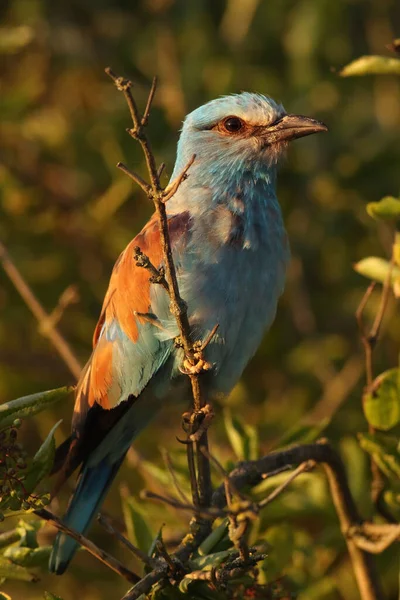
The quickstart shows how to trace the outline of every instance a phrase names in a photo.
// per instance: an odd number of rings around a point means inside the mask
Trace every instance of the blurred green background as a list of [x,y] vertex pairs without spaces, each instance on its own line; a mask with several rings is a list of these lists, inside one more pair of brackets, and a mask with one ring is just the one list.
[[[214,452],[223,460],[234,459],[223,425],[222,405],[228,406],[237,417],[258,427],[261,451],[265,452],[304,417],[317,423],[335,413],[326,433],[349,461],[353,490],[365,514],[369,512],[368,465],[354,441],[356,432],[367,429],[359,402],[364,379],[362,354],[354,313],[368,283],[352,270],[352,263],[368,255],[385,255],[390,242],[387,232],[366,215],[365,203],[400,193],[400,81],[393,76],[341,79],[337,73],[344,64],[363,54],[390,54],[384,46],[399,34],[400,4],[395,0],[135,0],[8,0],[0,4],[0,239],[46,310],[51,313],[67,286],[76,285],[78,299],[66,309],[58,326],[82,365],[90,355],[91,339],[114,261],[126,244],[140,229],[153,210],[141,193],[115,166],[120,159],[145,175],[141,152],[124,130],[130,124],[125,102],[104,73],[106,65],[135,81],[138,103],[144,104],[154,73],[160,80],[149,128],[158,161],[166,161],[166,175],[172,172],[179,128],[185,113],[218,95],[246,90],[270,94],[290,112],[305,114],[327,122],[330,134],[294,142],[280,173],[278,188],[293,252],[286,289],[275,324],[231,397],[220,404],[211,435]],[[273,560],[281,561],[278,572],[287,574],[302,600],[358,598],[323,478],[313,474],[267,514],[269,521],[293,523],[269,532]],[[45,336],[4,272],[0,268],[0,402],[75,381]],[[120,598],[127,585],[83,552],[63,578],[44,576],[39,584],[9,583],[5,588],[15,599],[40,598],[44,588],[60,594],[66,600]],[[174,437],[179,433],[180,407],[170,407],[141,437],[118,479],[138,491],[144,486],[163,488],[149,462],[161,466],[160,446],[167,447],[180,463],[182,451]],[[72,403],[24,424],[25,445],[33,452],[58,417],[65,418],[57,437],[61,441],[68,432]],[[391,320],[377,352],[377,370],[397,365],[400,322],[391,301],[386,321]],[[187,517],[150,504],[146,509],[156,530],[163,522],[172,544],[185,531]],[[390,598],[396,598],[398,555],[393,548],[380,557],[381,572]],[[94,540],[128,560],[107,535],[95,525]],[[106,502],[107,512],[122,515],[117,484]],[[366,314],[372,318],[379,298],[373,295]]]

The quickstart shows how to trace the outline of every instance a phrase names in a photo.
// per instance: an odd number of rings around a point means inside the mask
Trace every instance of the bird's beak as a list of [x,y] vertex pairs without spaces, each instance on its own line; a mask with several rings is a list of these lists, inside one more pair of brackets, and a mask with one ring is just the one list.
[[287,114],[282,117],[267,127],[265,129],[263,136],[268,145],[272,144],[287,141],[306,136],[319,132],[323,132],[328,130],[327,126],[323,123],[317,120],[304,116]]

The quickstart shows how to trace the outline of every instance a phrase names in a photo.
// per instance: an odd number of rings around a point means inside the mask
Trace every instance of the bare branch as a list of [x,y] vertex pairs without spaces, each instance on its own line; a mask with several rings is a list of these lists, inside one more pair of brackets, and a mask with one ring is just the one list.
[[[356,312],[356,317],[360,332],[361,339],[364,348],[366,379],[366,388],[362,397],[362,401],[364,405],[367,395],[373,392],[374,379],[372,358],[374,349],[377,343],[382,323],[389,299],[391,288],[392,273],[395,263],[395,246],[393,241],[391,260],[387,275],[383,285],[379,307],[372,326],[367,334],[363,320],[363,314],[368,301],[375,286],[375,282],[370,284],[365,293]],[[385,482],[384,477],[380,469],[373,456],[370,456],[370,462],[372,478],[371,485],[371,497],[378,512],[386,519],[391,522],[395,521],[383,500],[383,494],[385,486]],[[368,428],[370,435],[376,431],[370,423]]]
[[374,554],[380,554],[385,550],[393,543],[400,540],[400,525],[388,524],[362,523],[364,524],[357,526],[350,529],[347,535],[354,541],[357,547]]
[[189,503],[184,503],[170,497],[164,496],[148,490],[144,490],[140,493],[142,498],[148,500],[153,500],[161,502],[166,504],[174,508],[181,510],[186,510],[190,511],[209,519],[211,518],[214,519],[218,517],[225,517],[227,512],[214,508],[201,508],[197,505]]
[[379,308],[377,313],[369,335],[370,341],[371,344],[375,344],[378,339],[379,334],[381,327],[383,319],[387,306],[390,294],[391,288],[392,288],[391,284],[393,269],[395,264],[394,247],[393,245],[392,257],[391,257],[389,269],[383,285]]
[[46,521],[57,529],[75,540],[90,553],[111,569],[130,582],[135,583],[139,582],[141,579],[138,575],[127,568],[116,559],[106,552],[98,547],[92,542],[81,534],[67,526],[56,516],[46,509],[42,508],[34,511],[37,516]]
[[189,504],[189,500],[188,498],[182,489],[178,481],[170,455],[166,449],[163,449],[162,454],[163,458],[171,477],[173,483],[176,490],[178,494],[181,498],[184,503]]
[[112,535],[128,548],[139,560],[148,566],[152,568],[156,567],[156,561],[155,561],[141,550],[135,546],[113,526],[109,518],[103,514],[99,513],[97,519],[100,525],[102,525],[107,532]]
[[163,193],[163,202],[166,203],[173,197],[179,188],[181,184],[187,177],[188,171],[194,162],[196,157],[194,153],[180,174],[176,178],[175,180],[168,185],[165,189]]
[[219,327],[219,323],[217,323],[212,329],[208,335],[205,339],[201,344],[199,350],[203,351],[207,347],[214,337]]
[[81,366],[78,361],[69,345],[52,322],[50,315],[46,312],[21,274],[10,257],[5,246],[0,241],[0,260],[4,270],[22,298],[37,320],[39,324],[39,330],[42,335],[48,338],[63,360],[75,378],[78,379],[81,371]]
[[161,565],[142,578],[138,583],[125,594],[121,600],[137,600],[141,596],[148,593],[154,585],[163,581],[167,582],[168,572],[169,568],[166,563],[163,565]]
[[130,89],[132,85],[131,81],[118,76],[111,70],[108,66],[105,70],[106,74],[110,76],[113,80],[118,90],[123,92],[130,112],[134,127],[138,132],[140,129],[140,121],[139,112],[137,108],[136,103],[131,93]]
[[[253,487],[262,481],[266,474],[288,465],[297,465],[311,460],[323,465],[327,476],[334,505],[340,521],[341,529],[345,537],[361,597],[365,600],[380,600],[383,595],[371,556],[359,548],[355,542],[347,534],[353,526],[362,522],[348,484],[344,466],[338,454],[326,443],[317,443],[315,444],[307,444],[272,453],[258,460],[239,464],[237,468],[232,471],[229,476],[236,488],[241,489],[247,486]],[[222,509],[225,504],[225,493],[224,486],[221,486],[214,491],[212,505]]]
[[134,247],[134,259],[136,262],[136,266],[142,267],[146,269],[150,272],[150,282],[160,284],[168,293],[169,291],[168,283],[165,278],[165,274],[163,268],[158,269],[153,265],[148,256],[144,254],[141,250],[139,246]]
[[158,178],[161,179],[161,177],[163,173],[166,166],[164,162],[162,162],[159,167],[157,173]]
[[[131,136],[140,143],[145,158],[150,181],[149,189],[142,179],[139,184],[146,192],[147,196],[153,200],[160,227],[160,239],[165,268],[165,278],[168,285],[168,291],[170,298],[170,311],[175,318],[179,329],[186,360],[193,367],[193,371],[188,371],[192,389],[194,413],[199,413],[207,403],[203,387],[200,382],[200,375],[209,365],[195,348],[187,311],[187,307],[180,294],[175,266],[173,261],[165,202],[171,198],[187,175],[188,170],[196,157],[192,158],[175,181],[163,190],[160,183],[160,178],[154,155],[144,129],[143,120],[140,119],[138,109],[131,91],[131,82],[115,75],[109,67],[105,71],[113,80],[117,88],[124,93],[132,119],[133,127],[128,130]],[[192,495],[201,507],[207,507],[210,502],[212,491],[209,460],[198,450],[202,447],[208,448],[207,430],[204,430],[196,444],[197,477],[193,477],[193,468],[191,475]],[[143,118],[146,124],[155,91],[156,82],[154,79]],[[192,528],[203,528],[206,533],[211,529],[208,522],[201,519],[197,523],[197,516],[193,521]],[[187,452],[189,468],[194,464],[194,454],[192,445],[187,444]],[[127,174],[137,181],[137,175],[127,170]],[[196,370],[196,365],[201,365],[200,369]],[[193,429],[190,434],[194,433]]]
[[151,88],[143,116],[141,120],[141,126],[144,127],[148,124],[148,121],[152,104],[153,102],[157,86],[157,77],[153,77],[152,85]]
[[315,461],[308,461],[299,465],[285,481],[271,492],[268,497],[258,503],[258,507],[261,509],[278,497],[293,481],[296,478],[302,473],[309,471],[315,467]]
[[151,192],[151,187],[136,173],[127,167],[124,163],[120,162],[117,163],[117,168],[118,168],[132,179],[147,195],[152,193]]
[[76,285],[69,285],[64,291],[59,298],[58,303],[49,316],[48,321],[40,324],[40,330],[43,335],[45,335],[49,328],[54,328],[61,319],[65,311],[70,305],[79,301],[79,296]]

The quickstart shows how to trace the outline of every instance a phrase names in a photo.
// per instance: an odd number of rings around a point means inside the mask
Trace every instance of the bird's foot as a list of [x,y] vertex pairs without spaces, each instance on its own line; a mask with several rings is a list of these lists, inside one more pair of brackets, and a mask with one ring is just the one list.
[[209,427],[214,416],[214,412],[211,404],[207,404],[195,413],[195,421],[198,425],[197,429],[189,435],[189,440],[195,443],[199,442],[203,434]]
[[197,351],[194,355],[193,359],[184,359],[182,367],[180,367],[180,371],[184,374],[189,375],[194,375],[202,373],[200,372],[211,370],[213,366],[210,362],[206,361],[202,355],[202,353],[197,353]]
[[208,428],[214,416],[214,412],[211,404],[207,404],[199,410],[189,412],[185,412],[182,416],[183,423],[182,424],[183,428],[188,435],[187,439],[184,443],[197,443]]

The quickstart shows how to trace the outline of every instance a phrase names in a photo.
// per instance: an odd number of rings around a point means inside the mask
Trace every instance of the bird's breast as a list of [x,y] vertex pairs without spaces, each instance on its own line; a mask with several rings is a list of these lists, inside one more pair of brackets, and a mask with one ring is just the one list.
[[240,377],[244,368],[257,349],[264,333],[270,326],[275,316],[277,302],[283,290],[288,254],[287,239],[279,207],[275,204],[269,207],[266,214],[250,223],[241,219],[239,215],[220,207],[208,218],[194,221],[190,243],[187,248],[180,270],[180,286],[182,295],[187,303],[191,323],[200,337],[204,337],[218,324],[218,331],[206,351],[208,360],[214,364],[214,377],[210,378],[214,392],[229,392]]

